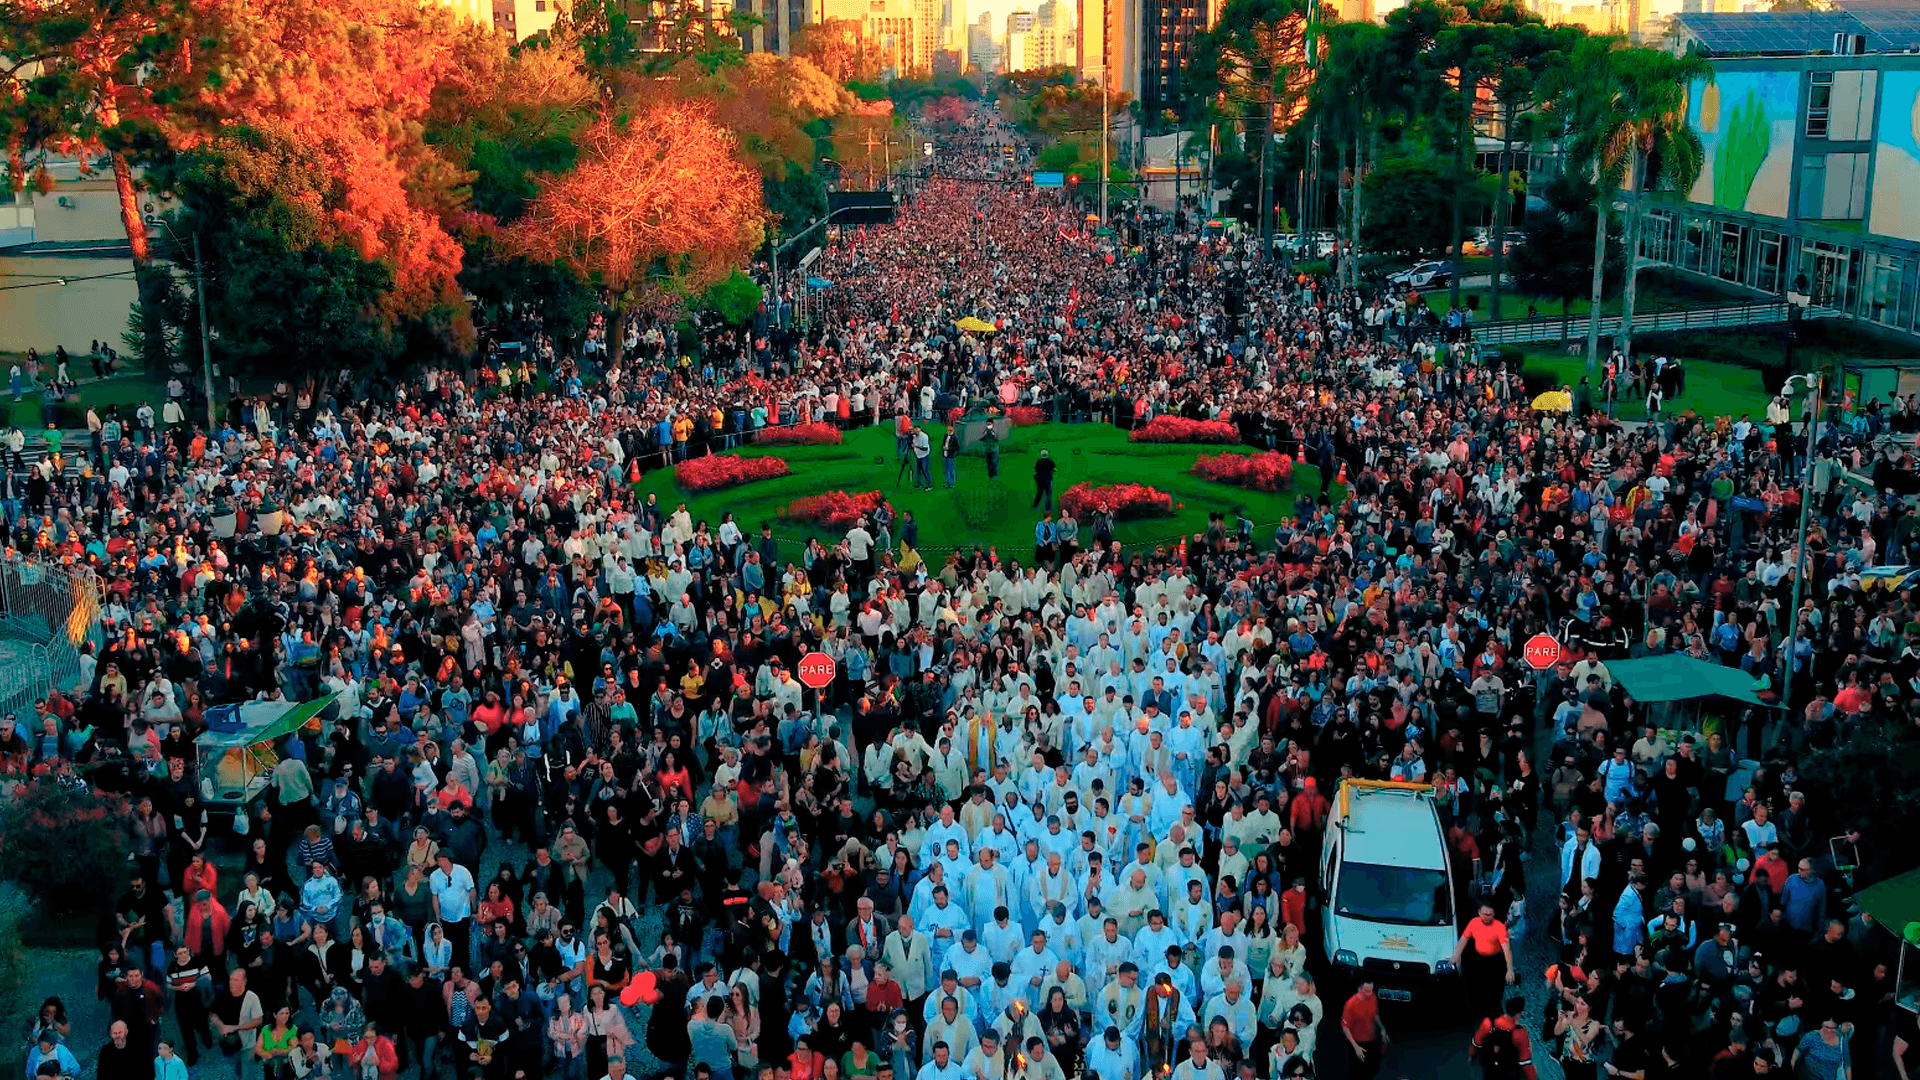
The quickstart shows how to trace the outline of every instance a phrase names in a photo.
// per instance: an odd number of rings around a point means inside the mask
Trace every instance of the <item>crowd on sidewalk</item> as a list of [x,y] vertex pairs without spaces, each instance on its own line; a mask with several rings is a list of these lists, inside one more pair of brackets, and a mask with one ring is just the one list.
[[[247,1077],[624,1077],[630,1048],[687,1080],[1142,1080],[1280,1080],[1343,1061],[1347,1077],[1372,1076],[1395,1016],[1314,957],[1318,851],[1336,788],[1347,776],[1434,783],[1455,862],[1474,1057],[1502,1079],[1551,1054],[1570,1077],[1877,1076],[1920,1038],[1892,997],[1892,937],[1844,904],[1901,846],[1844,817],[1844,792],[1797,789],[1795,763],[1865,725],[1912,739],[1920,709],[1920,633],[1910,589],[1863,591],[1865,567],[1919,560],[1920,512],[1835,486],[1816,505],[1801,610],[1791,610],[1798,437],[1792,425],[1679,416],[1629,431],[1595,411],[1535,413],[1520,375],[1425,334],[1385,335],[1364,297],[1295,274],[1231,239],[1130,222],[1112,242],[1086,234],[1066,201],[992,178],[984,160],[929,183],[893,224],[847,231],[813,271],[835,282],[797,329],[782,296],[747,330],[705,330],[696,356],[664,325],[599,326],[581,355],[525,326],[526,349],[369,391],[346,375],[231,415],[222,430],[94,440],[86,471],[46,476],[8,535],[15,555],[88,568],[103,585],[105,646],[85,659],[84,686],[0,727],[5,763],[128,793],[133,881],[103,925],[98,986],[112,1029],[73,1031],[54,1002],[35,1024],[27,1074],[76,1074],[83,1043],[103,1080],[176,1076],[219,1053]],[[1046,566],[966,547],[931,563],[860,526],[803,554],[762,522],[705,521],[631,493],[636,475],[786,422],[888,423],[959,400],[1008,399],[1122,426],[1166,412],[1226,420],[1347,480],[1273,530],[1217,530],[1180,551],[1059,546]],[[213,704],[338,695],[323,729],[283,740],[268,793],[244,821],[242,868],[219,869],[191,745]],[[1741,668],[1771,697],[1795,669],[1785,723],[1761,709],[1671,744],[1609,673],[1607,659],[1674,653]],[[1546,629],[1567,643],[1557,669],[1529,673],[1518,644]],[[816,649],[839,661],[826,694],[803,693],[794,669]],[[1560,897],[1527,896],[1527,859],[1560,860]],[[1545,979],[1555,1005],[1530,1016],[1506,988]],[[1546,939],[1546,970],[1516,970],[1515,944]],[[963,315],[996,322],[993,336],[956,333]]]

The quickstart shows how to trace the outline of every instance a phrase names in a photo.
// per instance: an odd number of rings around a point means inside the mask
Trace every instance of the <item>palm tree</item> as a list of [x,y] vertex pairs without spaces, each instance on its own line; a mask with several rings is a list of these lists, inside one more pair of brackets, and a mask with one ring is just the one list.
[[1599,151],[1600,133],[1608,129],[1616,102],[1614,71],[1615,58],[1622,46],[1617,38],[1593,35],[1575,46],[1570,62],[1551,71],[1544,81],[1541,117],[1559,145],[1566,171],[1588,172],[1592,177],[1596,218],[1590,308],[1586,338],[1586,366],[1590,372],[1597,366],[1600,318],[1603,310],[1608,217],[1618,192],[1618,173],[1605,170]]
[[1259,121],[1260,218],[1263,253],[1271,253],[1273,200],[1268,188],[1270,174],[1269,155],[1279,114],[1291,114],[1296,103],[1306,94],[1310,81],[1308,63],[1309,15],[1315,0],[1229,0],[1213,27],[1194,39],[1193,85],[1239,116],[1250,116]]
[[1645,191],[1658,186],[1685,192],[1700,175],[1705,155],[1699,135],[1686,120],[1688,91],[1695,81],[1712,82],[1714,73],[1706,60],[1696,55],[1680,57],[1655,49],[1631,48],[1614,53],[1612,108],[1604,125],[1597,133],[1598,157],[1604,171],[1610,175],[1624,174],[1628,191],[1626,241],[1627,273],[1622,305],[1620,350],[1630,356],[1639,264],[1638,245]]
[[1515,143],[1522,138],[1530,141],[1538,119],[1535,108],[1539,101],[1542,80],[1566,64],[1569,54],[1586,35],[1578,26],[1528,24],[1513,28],[1493,92],[1500,121],[1502,144],[1498,169],[1499,180],[1494,208],[1490,318],[1500,319],[1510,208],[1514,192],[1509,189]]
[[[1350,255],[1357,251],[1359,180],[1362,166],[1361,147],[1366,140],[1367,95],[1371,85],[1382,29],[1367,23],[1336,24],[1327,29],[1320,69],[1313,84],[1311,110],[1315,123],[1323,127],[1334,146],[1346,146],[1352,163],[1343,169],[1336,234],[1348,242]],[[1351,284],[1353,257],[1339,261],[1338,283],[1343,286]]]

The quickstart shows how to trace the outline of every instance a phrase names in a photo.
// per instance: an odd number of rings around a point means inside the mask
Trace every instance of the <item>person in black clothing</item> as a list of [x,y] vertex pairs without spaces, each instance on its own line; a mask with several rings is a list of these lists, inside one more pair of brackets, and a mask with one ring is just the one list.
[[207,964],[183,945],[175,948],[174,959],[168,970],[168,986],[172,996],[175,1013],[183,1040],[184,1058],[190,1069],[198,1060],[198,1045],[203,1044],[210,1048],[215,1044],[209,1027],[206,992],[211,989],[212,973]]
[[155,1074],[153,1050],[131,1036],[128,1025],[117,1020],[111,1025],[109,1041],[101,1047],[96,1073],[99,1080],[153,1080]]
[[447,1011],[440,984],[427,979],[424,965],[417,965],[406,974],[406,991],[402,998],[406,1011],[403,1025],[394,1031],[405,1036],[396,1046],[404,1068],[409,1061],[419,1062],[422,1076],[433,1076],[437,1070],[439,1049],[448,1034]]
[[523,990],[523,983],[520,979],[509,977],[504,979],[493,1004],[494,1012],[510,1030],[507,1051],[507,1074],[511,1080],[535,1080],[539,1079],[544,1038],[544,1011],[536,996]]
[[1048,450],[1042,449],[1034,467],[1035,493],[1033,507],[1044,507],[1051,510],[1053,504],[1053,481],[1057,465],[1050,456]]
[[[681,843],[681,834],[677,829],[666,833],[665,845],[653,861],[654,877],[657,894],[663,902],[689,888],[702,878],[703,870],[699,860],[690,849]],[[638,899],[644,901],[644,891]]]
[[[361,998],[366,1018],[377,1025],[381,1031],[400,1036],[405,1031],[411,996],[406,982],[383,952],[375,951],[367,959],[366,971],[361,984]],[[396,1040],[396,1051],[404,1061],[404,1036]]]
[[472,1011],[455,1035],[462,1059],[460,1072],[465,1075],[477,1065],[479,1075],[488,1080],[508,1080],[511,1030],[507,1022],[494,1010],[492,1000],[480,996],[472,1004]]
[[157,888],[152,887],[142,873],[134,872],[129,891],[121,896],[115,910],[119,930],[132,932],[125,937],[129,944],[129,959],[133,965],[163,973],[167,958],[164,949],[154,949],[155,944],[164,946],[168,939],[168,922],[165,911],[166,901]]
[[126,1026],[134,1046],[143,1049],[151,1056],[157,1044],[160,1023],[164,1012],[165,995],[162,986],[145,978],[144,972],[139,967],[129,967],[126,973],[126,982],[115,994],[111,1003],[112,1015],[117,1022]]

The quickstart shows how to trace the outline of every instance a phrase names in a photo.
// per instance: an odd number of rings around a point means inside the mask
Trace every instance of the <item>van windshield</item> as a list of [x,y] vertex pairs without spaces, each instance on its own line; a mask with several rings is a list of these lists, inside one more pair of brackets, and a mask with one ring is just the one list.
[[1346,863],[1341,866],[1337,886],[1336,915],[1374,922],[1401,925],[1452,925],[1450,888],[1444,870],[1396,867],[1374,864]]

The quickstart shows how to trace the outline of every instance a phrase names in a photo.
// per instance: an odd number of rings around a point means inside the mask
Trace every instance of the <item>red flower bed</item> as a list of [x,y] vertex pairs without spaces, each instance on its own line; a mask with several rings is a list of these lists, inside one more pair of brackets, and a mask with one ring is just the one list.
[[843,432],[834,424],[816,422],[763,429],[754,435],[754,443],[764,445],[840,445],[843,441]]
[[1013,427],[1037,425],[1046,422],[1046,414],[1040,407],[1015,405],[1008,408],[1007,414]]
[[1248,455],[1225,453],[1215,456],[1199,454],[1190,470],[1192,475],[1207,480],[1263,491],[1278,491],[1291,485],[1294,463],[1290,456],[1272,451]]
[[1231,424],[1224,421],[1208,420],[1198,421],[1176,416],[1160,416],[1133,430],[1130,437],[1132,441],[1163,443],[1200,443],[1235,444],[1240,441],[1238,430]]
[[683,491],[704,492],[790,475],[792,470],[782,458],[769,456],[748,458],[731,455],[710,455],[678,464],[675,468],[675,482]]
[[849,529],[862,517],[873,513],[883,501],[883,495],[878,490],[861,493],[851,493],[844,491],[830,491],[820,495],[793,500],[787,507],[787,516],[793,519],[808,522],[829,529]]
[[1116,520],[1152,517],[1170,516],[1174,510],[1172,496],[1144,484],[1123,484],[1099,486],[1082,483],[1071,486],[1060,498],[1061,509],[1078,518],[1088,516],[1103,507],[1110,511]]

